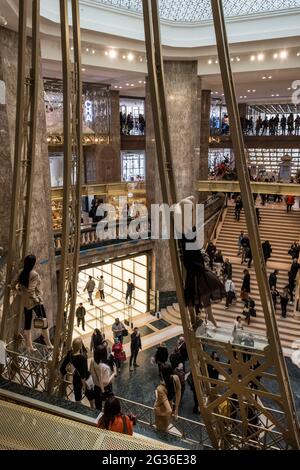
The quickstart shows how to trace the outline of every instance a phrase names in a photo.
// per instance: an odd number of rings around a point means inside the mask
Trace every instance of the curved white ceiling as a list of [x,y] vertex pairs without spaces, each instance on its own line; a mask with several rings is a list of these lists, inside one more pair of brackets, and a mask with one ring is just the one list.
[[[187,22],[200,22],[204,20],[212,20],[211,0],[160,0],[160,14],[161,18],[166,20],[186,23]],[[280,11],[300,7],[300,0],[258,0],[249,2],[242,2],[235,0],[224,0],[223,4],[225,16],[232,17],[246,16],[261,13]],[[138,13],[142,13],[142,0],[93,0],[97,3],[115,8]]]

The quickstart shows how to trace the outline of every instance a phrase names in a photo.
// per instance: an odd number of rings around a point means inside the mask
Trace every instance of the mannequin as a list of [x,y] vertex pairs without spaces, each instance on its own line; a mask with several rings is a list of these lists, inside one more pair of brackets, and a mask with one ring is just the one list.
[[[40,289],[41,280],[39,274],[33,269],[36,263],[36,257],[33,255],[28,255],[24,260],[24,265],[23,269],[12,283],[12,289],[14,289],[17,294],[21,296],[21,301],[24,308],[24,317],[25,322],[23,335],[25,339],[26,348],[28,352],[35,352],[37,348],[33,347],[31,330],[33,315],[34,313],[42,318],[46,318],[46,313],[43,304],[42,293]],[[41,329],[41,331],[46,345],[49,350],[53,349],[53,346],[50,340],[48,327]]]

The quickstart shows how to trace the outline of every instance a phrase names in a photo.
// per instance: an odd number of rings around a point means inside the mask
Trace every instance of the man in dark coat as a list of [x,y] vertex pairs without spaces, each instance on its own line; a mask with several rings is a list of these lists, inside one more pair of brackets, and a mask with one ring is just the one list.
[[134,367],[138,367],[140,366],[136,362],[139,350],[142,349],[141,338],[140,333],[137,327],[135,327],[132,334],[131,335],[131,342],[130,349],[131,347],[130,367],[130,371],[134,371]]

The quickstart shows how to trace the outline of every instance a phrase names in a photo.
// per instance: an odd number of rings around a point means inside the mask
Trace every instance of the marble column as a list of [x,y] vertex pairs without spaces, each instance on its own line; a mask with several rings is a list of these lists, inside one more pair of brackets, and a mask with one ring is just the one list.
[[[197,194],[196,185],[200,173],[199,158],[200,139],[199,86],[196,61],[165,61],[164,65],[167,106],[171,141],[178,200]],[[149,88],[147,86],[146,95],[146,119],[147,123],[146,146],[147,170],[147,191],[148,205],[162,202],[156,158],[156,151],[154,130],[155,120],[152,116]],[[167,241],[156,241],[155,246],[156,268],[156,289],[160,290],[160,295],[166,297],[175,290]]]
[[[36,145],[36,161],[33,182],[33,210],[30,225],[30,243],[29,252],[34,253],[38,258],[37,270],[41,276],[44,301],[50,326],[55,322],[57,293],[56,286],[56,270],[52,224],[50,182],[50,171],[46,138],[46,124],[42,75],[41,70],[40,81],[38,111],[38,123]],[[0,165],[1,171],[0,184],[0,208],[2,219],[0,234],[1,238],[0,243],[7,253],[8,245],[12,187],[12,172],[14,155],[16,107],[17,61],[17,33],[0,27],[0,80],[4,83],[0,86],[5,90],[1,100],[0,109]],[[28,40],[26,73],[29,75],[30,54],[31,44]]]
[[[201,109],[200,142],[200,154],[199,177],[200,180],[207,180],[208,176],[208,160],[209,148],[210,126],[210,120],[211,98],[211,90],[201,90]],[[204,192],[199,194],[199,203],[207,199],[209,193]]]

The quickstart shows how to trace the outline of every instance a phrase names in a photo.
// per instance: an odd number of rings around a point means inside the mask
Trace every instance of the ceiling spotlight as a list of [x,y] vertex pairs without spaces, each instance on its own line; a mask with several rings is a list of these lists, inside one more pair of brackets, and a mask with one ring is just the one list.
[[119,89],[122,89],[122,86],[119,86]]
[[281,95],[277,94],[276,93],[276,97],[279,97]]
[[291,89],[291,87],[288,87],[287,90],[290,91]]
[[84,68],[81,69],[83,73],[84,72],[87,70]]
[[129,86],[131,84],[127,83],[126,82],[126,86]]
[[263,53],[259,53],[257,56],[258,61],[263,61],[265,57]]
[[105,55],[108,56],[108,51],[105,51]]
[[109,52],[109,57],[112,58],[112,59],[117,57],[117,51],[113,49],[112,48]]
[[251,90],[247,90],[248,93],[251,93]]
[[234,60],[234,58],[231,58],[231,62],[235,61]]
[[71,51],[75,50],[74,49],[73,45],[72,47],[71,45]]
[[89,52],[89,48],[86,48],[86,52]]
[[286,59],[288,55],[288,54],[287,50],[282,50],[280,53],[280,59]]
[[239,62],[240,62],[241,58],[240,60],[240,57],[236,57],[236,61]]
[[215,60],[215,64],[218,64],[218,60]]
[[240,96],[240,99],[244,98],[242,97],[244,96]]
[[209,66],[210,65],[214,62],[210,59],[208,61]]
[[268,79],[272,79],[272,76],[268,76]]
[[122,55],[122,59],[126,59],[126,55]]
[[257,91],[255,89],[251,91],[254,93]]
[[244,96],[244,98],[247,98],[247,96]]
[[93,48],[92,53],[92,54],[96,54],[94,53],[96,52]]
[[262,79],[264,80],[268,77],[265,76],[263,76]]
[[271,93],[271,97],[274,97],[276,95],[272,94]]
[[133,61],[134,57],[135,56],[131,53],[128,53],[127,58],[129,61]]
[[115,89],[119,88],[117,87],[119,86],[114,86]]
[[144,81],[144,84],[146,84],[146,81]]
[[297,58],[298,57],[300,56],[300,50],[297,54]]
[[140,84],[142,84],[142,81],[140,80],[137,82]]
[[143,62],[143,58],[141,56],[140,58],[140,62]]
[[255,61],[256,59],[255,55],[252,55],[250,58],[251,61]]
[[215,91],[215,94],[219,94],[219,92],[217,91]]
[[132,84],[131,83],[131,87],[134,87],[136,85]]
[[278,57],[278,53],[274,53],[273,56],[274,59],[277,59]]

